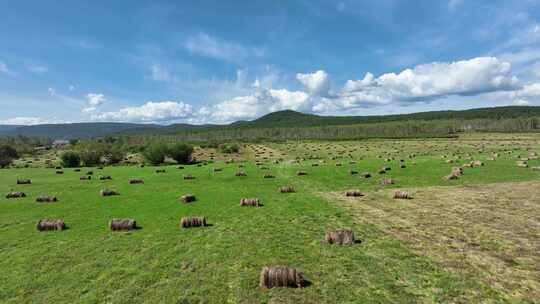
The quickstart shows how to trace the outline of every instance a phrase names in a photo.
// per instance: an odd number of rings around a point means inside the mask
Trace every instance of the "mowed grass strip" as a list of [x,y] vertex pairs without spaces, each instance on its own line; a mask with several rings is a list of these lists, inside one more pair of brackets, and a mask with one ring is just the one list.
[[534,303],[540,299],[540,257],[537,252],[540,247],[540,181],[532,181],[466,186],[412,188],[406,190],[413,193],[415,199],[406,201],[392,201],[392,190],[379,190],[366,193],[365,197],[353,199],[343,197],[340,192],[320,194],[331,200],[339,200],[360,219],[401,240],[416,252],[434,259],[440,265],[463,278],[476,278],[501,291],[507,301]]

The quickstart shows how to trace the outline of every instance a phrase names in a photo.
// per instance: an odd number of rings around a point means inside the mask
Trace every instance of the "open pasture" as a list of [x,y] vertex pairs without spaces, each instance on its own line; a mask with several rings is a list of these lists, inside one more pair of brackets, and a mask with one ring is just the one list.
[[[539,261],[533,254],[538,251],[540,201],[531,187],[538,188],[540,139],[537,135],[504,135],[482,134],[451,139],[350,141],[346,142],[298,142],[245,144],[240,153],[228,157],[210,149],[196,153],[199,163],[185,166],[125,166],[72,169],[34,168],[0,170],[0,230],[2,241],[0,245],[0,301],[4,303],[104,303],[132,303],[144,299],[145,303],[406,303],[535,302],[539,293],[538,278]],[[263,267],[277,265],[298,268],[308,282],[304,288],[259,288],[259,275]],[[325,242],[326,232],[351,228],[357,242],[341,246]],[[67,230],[38,232],[36,225],[40,219],[63,219]],[[108,223],[113,219],[135,219],[138,229],[111,232]],[[491,226],[479,210],[488,209],[493,200],[493,207],[503,209]],[[181,219],[187,217],[205,217],[206,226],[182,228]],[[409,191],[411,200],[393,200],[395,189]],[[512,212],[514,203],[527,199],[527,212]],[[497,183],[504,183],[506,191],[498,191],[495,198],[481,193],[486,189],[498,190]],[[241,206],[240,201],[246,198],[258,198],[261,206]],[[37,203],[36,197],[56,196],[57,202]],[[457,167],[463,168],[463,174],[453,179],[445,179]],[[23,191],[26,197],[6,199],[4,194]],[[513,190],[512,182],[527,182],[515,184],[521,196],[505,198]],[[345,192],[355,188],[363,195],[346,198]],[[100,190],[115,190],[119,195],[102,196]],[[452,206],[453,201],[467,216],[462,218]],[[295,192],[281,193],[282,186],[291,186]],[[476,190],[453,192],[471,184]],[[439,192],[452,196],[452,200],[442,201]],[[91,180],[79,180],[89,171],[93,172]],[[181,198],[188,194],[195,196],[189,203]],[[31,184],[16,184],[22,179],[31,179]],[[463,242],[444,242],[460,236]],[[468,257],[462,263],[456,252]],[[382,178],[393,181],[381,185]]]

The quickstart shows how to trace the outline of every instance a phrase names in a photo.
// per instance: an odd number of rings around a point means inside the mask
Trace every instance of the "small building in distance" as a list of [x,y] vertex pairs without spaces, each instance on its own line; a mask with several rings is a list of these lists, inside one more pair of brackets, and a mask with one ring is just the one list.
[[66,146],[69,145],[69,141],[65,140],[54,140],[52,144],[53,147],[56,148],[61,148]]

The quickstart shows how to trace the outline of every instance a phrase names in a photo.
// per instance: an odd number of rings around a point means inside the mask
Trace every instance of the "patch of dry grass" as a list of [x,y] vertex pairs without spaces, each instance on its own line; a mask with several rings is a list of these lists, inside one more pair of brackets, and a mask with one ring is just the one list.
[[445,268],[458,275],[477,278],[508,295],[509,300],[518,300],[534,302],[540,300],[540,181],[449,187],[431,187],[404,189],[412,194],[414,200],[398,201],[391,199],[393,190],[383,190],[367,192],[364,198],[345,198],[341,192],[322,194],[334,200],[338,198],[354,215],[404,242],[417,253],[431,257]]

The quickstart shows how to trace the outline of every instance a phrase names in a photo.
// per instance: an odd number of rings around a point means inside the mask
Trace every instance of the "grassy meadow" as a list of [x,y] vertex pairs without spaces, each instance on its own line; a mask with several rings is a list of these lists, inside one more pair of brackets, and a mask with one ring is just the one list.
[[[527,190],[540,187],[540,172],[531,168],[540,165],[535,153],[540,151],[540,136],[536,134],[472,134],[455,139],[385,140],[322,142],[318,141],[246,144],[238,155],[223,155],[211,149],[197,149],[195,155],[199,163],[178,168],[175,164],[157,167],[121,166],[99,168],[64,168],[61,175],[53,168],[45,168],[40,158],[24,169],[25,160],[18,160],[20,168],[0,170],[0,193],[23,191],[27,197],[14,199],[0,198],[0,302],[5,303],[537,303],[540,293],[539,260],[535,255],[540,245],[540,198]],[[305,288],[277,288],[266,290],[259,288],[259,273],[265,265],[283,265],[299,268],[311,284]],[[351,227],[361,242],[351,246],[328,245],[323,242],[325,231]],[[42,218],[64,219],[69,229],[59,232],[37,232],[35,223]],[[113,218],[134,218],[141,229],[125,232],[110,232],[107,222]],[[185,216],[205,216],[210,227],[180,229],[180,219]],[[452,169],[478,159],[484,165],[465,169],[465,173],[456,180],[443,179]],[[238,206],[240,198],[258,197],[264,206],[258,208]],[[391,200],[395,188],[411,190],[412,200]],[[35,203],[36,197],[44,194],[58,197],[57,203]],[[366,196],[350,199],[342,194],[349,189],[360,189]],[[527,212],[513,213],[512,205],[527,199]],[[491,214],[490,207],[508,211],[489,221],[482,216]],[[179,202],[180,195],[195,194],[197,201],[187,204]],[[106,188],[118,190],[119,196],[101,197],[99,191]],[[513,189],[520,189],[521,197],[500,201]],[[279,193],[279,186],[294,186],[296,193]],[[383,186],[379,182],[382,177],[394,179],[394,184]],[[88,171],[93,171],[92,181],[78,180]],[[31,185],[16,185],[16,179],[31,179]],[[145,184],[128,184],[130,178],[142,178]],[[528,168],[518,167],[515,162],[525,158]],[[192,174],[196,179],[184,180],[184,174]],[[237,171],[244,171],[248,176],[235,177]],[[371,172],[372,178],[360,177],[363,172]],[[98,177],[107,175],[113,179],[100,181]],[[391,167],[383,174],[379,173],[381,167]],[[499,189],[497,197],[487,195]],[[298,176],[297,171],[305,171],[308,175]],[[262,178],[269,173],[276,178]]]

